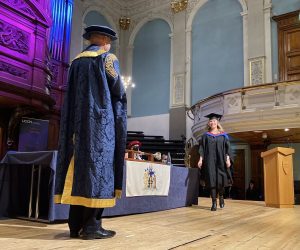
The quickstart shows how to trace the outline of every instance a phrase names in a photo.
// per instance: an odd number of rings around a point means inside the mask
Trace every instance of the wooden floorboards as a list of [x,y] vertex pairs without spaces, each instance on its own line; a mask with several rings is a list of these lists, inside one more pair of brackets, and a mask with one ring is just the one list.
[[293,208],[285,208],[281,209],[265,207],[263,202],[229,200],[225,200],[225,209],[219,209],[215,212],[210,212],[210,198],[200,198],[198,206],[187,207],[152,213],[107,218],[103,219],[103,227],[117,231],[117,235],[112,239],[86,241],[79,239],[69,239],[68,234],[68,228],[66,223],[58,224],[46,224],[14,219],[0,220],[0,249],[62,249],[66,250],[85,249],[201,249],[300,249],[300,205]]

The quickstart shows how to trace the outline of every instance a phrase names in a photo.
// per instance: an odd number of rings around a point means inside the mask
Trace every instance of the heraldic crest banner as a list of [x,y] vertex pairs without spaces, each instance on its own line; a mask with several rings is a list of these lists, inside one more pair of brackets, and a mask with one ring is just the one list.
[[151,162],[126,161],[127,173],[126,180],[126,197],[139,196],[155,195],[162,196],[168,196],[170,183],[170,166],[163,164],[159,164]]

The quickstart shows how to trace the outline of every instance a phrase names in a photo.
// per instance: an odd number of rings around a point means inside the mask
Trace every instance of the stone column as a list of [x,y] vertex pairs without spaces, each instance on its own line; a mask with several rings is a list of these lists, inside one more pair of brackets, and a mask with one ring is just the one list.
[[271,83],[272,81],[272,55],[271,36],[271,11],[272,3],[271,5],[270,1],[266,1],[264,7],[264,17],[265,37],[265,58],[266,56],[265,64],[266,64],[265,68],[265,72],[266,76],[265,75],[266,83]]
[[186,30],[186,53],[187,57],[186,58],[186,79],[185,98],[185,102],[187,107],[189,107],[192,105],[191,100],[191,65],[192,41],[192,32],[191,28],[190,28]]
[[[125,66],[123,70],[124,74],[124,75],[131,76],[132,76],[133,57],[133,52],[134,46],[130,46],[130,44],[127,48],[127,59],[126,68]],[[132,111],[131,106],[132,88],[130,87],[126,89],[127,99],[127,112],[128,116],[131,116]]]
[[243,48],[244,56],[243,54],[244,62],[244,86],[248,86],[249,84],[249,69],[248,64],[249,66],[248,59],[248,14],[244,12],[242,12],[241,15],[243,18]]
[[249,81],[249,85],[253,85],[262,84],[266,82],[265,71],[266,58],[265,43],[265,23],[264,8],[263,1],[259,0],[248,1],[248,59],[249,75],[248,73]]
[[[173,34],[171,37],[171,68],[171,76],[170,83],[171,81],[170,92],[169,131],[169,135],[170,139],[181,139],[181,135],[186,136],[186,71],[185,73],[186,66],[186,46],[185,42],[186,36],[185,32],[181,32],[186,29],[186,11],[182,11],[174,14],[174,27]],[[187,92],[190,93],[190,85]]]

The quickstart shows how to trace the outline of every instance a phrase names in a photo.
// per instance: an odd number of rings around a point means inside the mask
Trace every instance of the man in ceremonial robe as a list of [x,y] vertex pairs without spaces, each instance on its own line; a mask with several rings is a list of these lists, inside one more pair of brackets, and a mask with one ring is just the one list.
[[111,42],[117,39],[116,33],[109,27],[93,25],[86,28],[83,37],[89,41],[90,45],[73,60],[69,71],[68,84],[61,115],[60,134],[57,165],[55,192],[55,203],[70,204],[69,221],[70,237],[76,238],[82,235],[83,239],[91,239],[108,238],[115,235],[114,231],[102,229],[101,216],[104,208],[115,206],[116,198],[121,196],[123,172],[127,127],[127,103],[125,90],[120,76],[118,60],[114,54],[109,53]]

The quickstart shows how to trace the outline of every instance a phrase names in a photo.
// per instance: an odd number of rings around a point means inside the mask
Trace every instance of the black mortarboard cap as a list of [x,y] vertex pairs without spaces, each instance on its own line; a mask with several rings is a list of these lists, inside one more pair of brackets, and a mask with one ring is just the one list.
[[209,118],[209,120],[215,119],[220,120],[221,120],[222,116],[222,115],[214,113],[211,113],[207,115],[204,117]]
[[106,26],[94,25],[92,25],[85,28],[85,33],[83,34],[83,38],[88,40],[90,37],[91,33],[98,33],[102,34],[111,38],[111,40],[115,40],[118,39],[118,38],[115,31],[110,28]]

